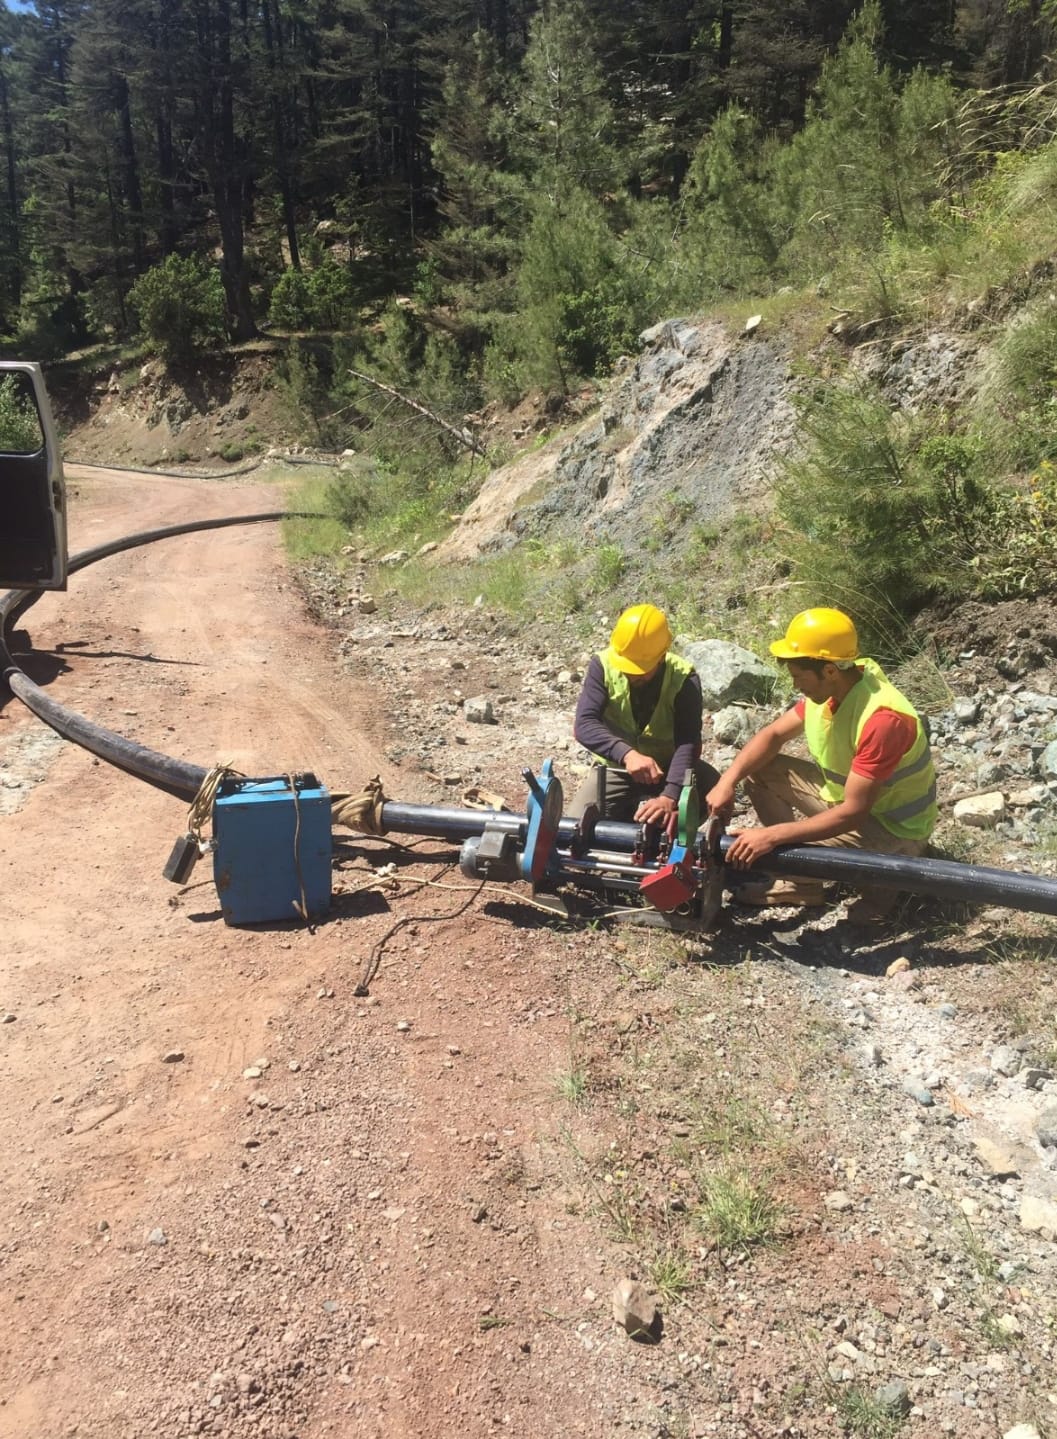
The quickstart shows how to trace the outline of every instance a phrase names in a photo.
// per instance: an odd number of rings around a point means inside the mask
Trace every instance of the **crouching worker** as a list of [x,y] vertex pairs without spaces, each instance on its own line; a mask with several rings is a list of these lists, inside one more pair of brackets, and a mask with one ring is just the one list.
[[[938,818],[935,775],[927,734],[914,707],[887,679],[875,661],[860,657],[856,630],[850,618],[838,610],[817,607],[794,617],[784,638],[771,644],[771,652],[786,666],[802,700],[749,741],[706,798],[711,811],[730,818],[737,784],[741,781],[763,827],[738,832],[725,858],[735,868],[761,863],[778,845],[811,844],[852,847],[910,857],[922,854]],[[736,899],[757,904],[819,904],[823,898],[821,881],[797,879],[738,889]],[[897,897],[894,890],[867,889],[848,908],[849,919],[866,924],[883,919]],[[787,743],[803,734],[812,758],[806,761],[780,753]]]
[[601,818],[663,824],[678,811],[679,797],[688,769],[696,768],[698,789],[703,799],[719,778],[717,770],[701,761],[702,695],[699,679],[691,664],[668,651],[673,637],[664,612],[646,603],[626,609],[615,624],[608,647],[592,657],[587,668],[574,719],[574,738],[590,752],[595,763],[565,811],[571,817],[580,819],[589,805],[598,804]]

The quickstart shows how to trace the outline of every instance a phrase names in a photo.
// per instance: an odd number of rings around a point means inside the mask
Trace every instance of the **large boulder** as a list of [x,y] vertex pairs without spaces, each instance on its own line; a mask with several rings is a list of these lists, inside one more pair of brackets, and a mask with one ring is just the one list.
[[775,670],[752,653],[736,644],[714,639],[699,641],[677,639],[674,646],[676,652],[693,664],[700,678],[705,710],[716,711],[735,703],[767,703],[771,698],[776,681]]

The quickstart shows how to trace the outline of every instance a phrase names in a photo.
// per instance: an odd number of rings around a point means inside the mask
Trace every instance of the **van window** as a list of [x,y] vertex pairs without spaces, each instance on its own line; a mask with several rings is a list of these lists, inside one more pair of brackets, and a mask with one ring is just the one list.
[[40,453],[44,446],[44,436],[29,376],[15,373],[0,379],[0,453],[11,455],[28,455]]

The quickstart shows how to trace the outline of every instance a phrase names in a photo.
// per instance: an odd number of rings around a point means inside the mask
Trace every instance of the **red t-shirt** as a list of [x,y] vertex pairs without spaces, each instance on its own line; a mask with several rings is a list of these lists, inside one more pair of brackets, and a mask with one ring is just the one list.
[[[871,781],[883,781],[893,774],[903,757],[913,747],[917,732],[916,722],[913,717],[885,708],[878,708],[865,724],[851,766],[851,771]],[[802,698],[795,706],[796,715],[803,721],[806,701]],[[834,702],[829,700],[831,711],[835,710]]]

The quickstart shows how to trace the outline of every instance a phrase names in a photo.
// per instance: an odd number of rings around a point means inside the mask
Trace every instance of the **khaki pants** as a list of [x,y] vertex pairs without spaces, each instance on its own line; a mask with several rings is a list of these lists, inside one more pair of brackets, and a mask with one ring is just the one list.
[[[795,822],[798,816],[809,818],[834,807],[820,794],[821,774],[813,761],[780,754],[744,783],[745,791],[763,826]],[[867,814],[856,827],[837,836],[809,842],[829,847],[848,847],[892,855],[915,856],[924,854],[928,842],[899,838],[872,816]],[[861,891],[864,901],[880,915],[888,911],[897,899],[897,891],[869,887]],[[812,880],[798,880],[792,882],[813,898],[820,895],[820,883]]]
[[[664,781],[652,786],[636,784],[625,769],[611,766],[594,765],[587,773],[573,797],[565,806],[564,813],[567,818],[580,819],[589,805],[599,805],[601,818],[630,822],[638,806],[643,800],[659,795],[664,787]],[[705,761],[699,760],[695,766],[698,795],[704,809],[703,798],[719,779],[718,771]],[[604,774],[605,784],[605,805],[601,804],[601,782]]]

